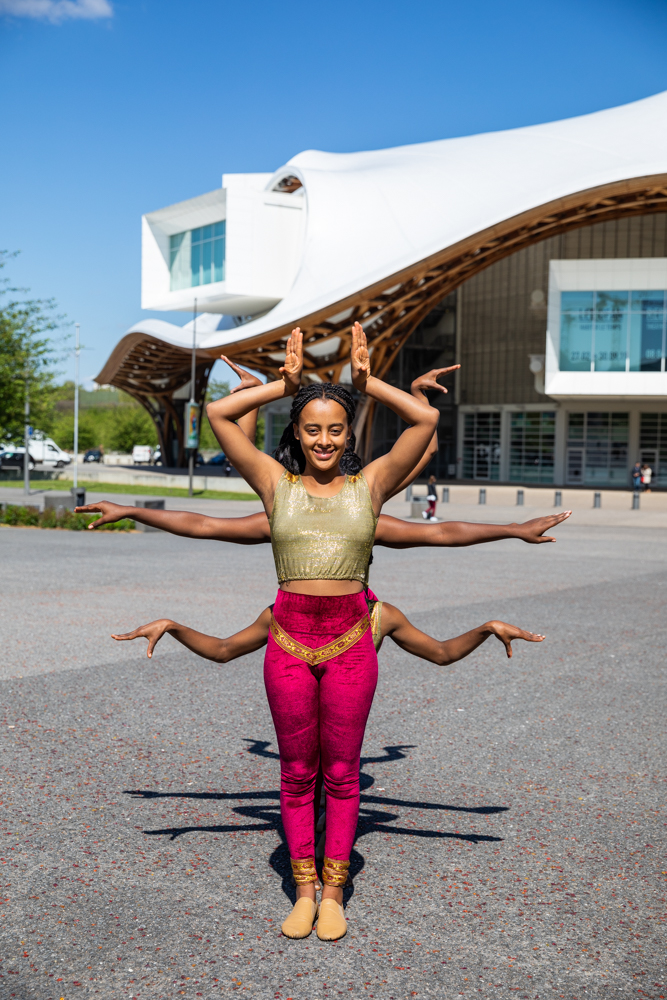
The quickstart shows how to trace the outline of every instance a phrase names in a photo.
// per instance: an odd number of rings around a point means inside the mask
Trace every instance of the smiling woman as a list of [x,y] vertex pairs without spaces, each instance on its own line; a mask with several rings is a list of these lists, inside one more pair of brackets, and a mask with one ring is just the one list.
[[[352,329],[351,373],[355,389],[390,407],[408,426],[389,453],[362,469],[352,429],[356,406],[350,391],[339,385],[321,383],[302,388],[303,340],[300,329],[294,329],[287,343],[281,380],[247,388],[208,405],[209,422],[228,458],[260,495],[270,521],[272,542],[280,590],[272,609],[264,672],[267,695],[278,739],[281,763],[281,812],[297,888],[297,902],[281,929],[288,938],[308,937],[318,916],[313,820],[316,780],[321,765],[328,801],[322,901],[317,926],[318,938],[336,940],[347,932],[342,902],[359,810],[359,765],[362,740],[377,681],[377,659],[365,587],[379,510],[414,468],[432,440],[439,414],[423,397],[416,398],[371,376],[369,354],[363,328],[356,322]],[[261,404],[294,395],[289,421],[273,458],[256,450],[237,422]]]

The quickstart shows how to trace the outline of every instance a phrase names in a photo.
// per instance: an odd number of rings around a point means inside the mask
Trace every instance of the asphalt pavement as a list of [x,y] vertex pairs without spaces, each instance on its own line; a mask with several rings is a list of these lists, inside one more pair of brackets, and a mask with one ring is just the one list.
[[162,533],[101,534],[0,527],[2,862],[0,996],[22,1000],[212,997],[236,994],[263,1000],[318,1000],[325,997],[449,997],[592,998],[667,997],[665,962],[664,666],[667,533],[663,529],[569,524],[559,527],[557,545],[527,546],[515,540],[467,549],[376,551],[370,583],[382,598],[400,606],[418,626],[442,639],[496,617],[548,635],[543,645],[518,644],[511,662],[495,638],[452,668],[437,667],[411,657],[387,640],[380,654],[380,680],[363,747],[361,815],[352,863],[354,888],[345,892],[349,934],[337,943],[285,940],[278,931],[293,898],[278,806],[279,771],[274,733],[263,690],[261,652],[222,667],[199,659],[166,636],[149,662],[143,644],[115,644],[109,635],[164,615],[222,636],[248,624],[276,593],[270,549],[177,539]]

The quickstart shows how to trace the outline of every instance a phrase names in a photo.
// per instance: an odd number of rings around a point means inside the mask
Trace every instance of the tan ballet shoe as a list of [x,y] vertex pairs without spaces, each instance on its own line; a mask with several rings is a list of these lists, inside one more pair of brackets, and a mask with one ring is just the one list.
[[312,931],[314,922],[317,919],[318,911],[317,903],[305,896],[303,896],[296,901],[291,913],[283,923],[281,929],[283,934],[287,937],[296,939],[308,937]]
[[345,919],[343,907],[332,898],[322,899],[320,906],[320,911],[317,926],[317,935],[320,940],[336,940],[341,938],[347,933],[347,923]]

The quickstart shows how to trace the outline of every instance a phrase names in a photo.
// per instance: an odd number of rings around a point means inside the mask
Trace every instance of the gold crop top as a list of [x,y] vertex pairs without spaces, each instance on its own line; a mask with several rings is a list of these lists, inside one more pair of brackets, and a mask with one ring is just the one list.
[[356,580],[366,584],[368,576],[368,565],[373,545],[377,521],[373,510],[369,488],[363,473],[347,477],[341,490],[335,496],[323,498],[310,495],[305,489],[301,477],[285,471],[277,484],[270,522],[272,546],[279,583],[300,580]]

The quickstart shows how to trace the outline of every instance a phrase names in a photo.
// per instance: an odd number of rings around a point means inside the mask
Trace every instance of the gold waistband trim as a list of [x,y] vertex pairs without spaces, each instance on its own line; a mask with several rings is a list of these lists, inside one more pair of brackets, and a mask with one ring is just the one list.
[[293,638],[280,627],[272,613],[270,631],[274,639],[283,650],[299,659],[305,660],[309,664],[313,666],[326,661],[348,650],[359,641],[371,625],[368,615],[364,616],[347,632],[333,641],[321,647],[313,649],[302,644]]

